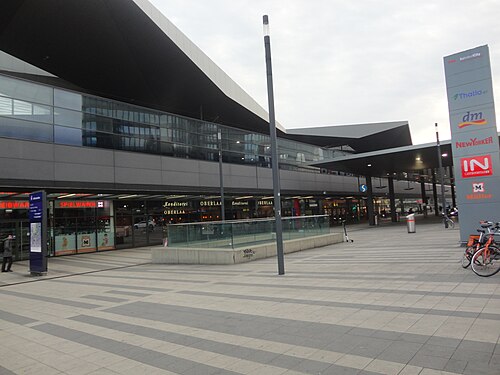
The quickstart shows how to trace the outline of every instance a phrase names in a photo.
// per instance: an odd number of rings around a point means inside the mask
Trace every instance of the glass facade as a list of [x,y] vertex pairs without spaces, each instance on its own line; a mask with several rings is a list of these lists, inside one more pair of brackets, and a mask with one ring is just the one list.
[[[218,161],[218,145],[217,134],[220,128],[222,135],[222,155],[224,162],[271,168],[270,136],[263,134],[250,132],[217,124],[152,110],[102,98],[86,95],[0,75],[0,137],[14,138],[77,146],[94,147],[162,155],[174,157],[213,161]],[[278,139],[279,160],[280,168],[285,169],[319,172],[318,168],[307,166],[310,162],[322,160],[345,154],[344,151],[324,148],[285,139]]]
[[[223,162],[271,168],[271,147],[268,135],[238,129],[149,109],[23,80],[0,74],[0,137],[83,147],[94,147],[218,162],[219,154],[218,132],[222,134],[221,147]],[[220,220],[220,197],[199,196],[185,200],[167,198],[158,200],[144,199],[97,198],[85,200],[90,194],[65,194],[72,199],[59,199],[62,194],[54,193],[50,200],[49,231],[49,254],[54,256],[162,244],[167,223]],[[0,192],[0,237],[12,232],[16,235],[15,260],[27,259],[29,255],[29,230],[27,210],[28,193]],[[320,173],[320,169],[307,165],[312,162],[344,155],[344,151],[324,148],[285,139],[278,139],[279,165],[281,169],[298,170]],[[234,197],[226,196],[226,219],[246,219],[273,216],[272,197]],[[282,199],[283,215],[294,216],[323,214],[323,207],[321,199],[301,199],[290,197]]]

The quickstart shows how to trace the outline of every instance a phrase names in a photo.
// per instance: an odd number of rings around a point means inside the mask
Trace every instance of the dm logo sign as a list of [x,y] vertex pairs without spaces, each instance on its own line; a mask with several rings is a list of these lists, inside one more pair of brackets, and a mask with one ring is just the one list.
[[460,161],[462,176],[462,178],[469,178],[481,176],[489,176],[493,174],[492,163],[491,155],[485,155],[483,156],[477,156],[466,158],[462,158]]
[[483,113],[481,112],[472,112],[472,114],[469,110],[463,117],[461,122],[458,124],[458,128],[462,128],[470,126],[476,126],[485,125],[487,124],[487,120],[483,117]]

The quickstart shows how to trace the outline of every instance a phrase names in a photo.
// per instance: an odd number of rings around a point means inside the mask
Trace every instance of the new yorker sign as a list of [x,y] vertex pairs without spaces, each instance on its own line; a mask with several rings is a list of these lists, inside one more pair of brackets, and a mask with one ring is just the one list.
[[452,140],[453,161],[457,198],[459,208],[461,241],[466,242],[469,234],[474,233],[479,220],[497,220],[500,209],[500,158],[493,93],[491,71],[488,46],[482,46],[466,51],[457,53],[444,58],[445,73]]

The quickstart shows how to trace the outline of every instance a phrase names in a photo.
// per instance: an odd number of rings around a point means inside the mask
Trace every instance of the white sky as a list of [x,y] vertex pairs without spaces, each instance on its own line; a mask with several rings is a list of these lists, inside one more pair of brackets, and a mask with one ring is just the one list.
[[435,142],[434,122],[439,122],[440,139],[449,139],[450,135],[443,63],[443,56],[482,45],[489,44],[494,89],[499,103],[500,86],[500,0],[195,0],[150,0],[158,9],[264,108],[268,110],[262,22],[262,16],[268,13],[270,24],[276,118],[286,128],[409,120],[413,144]]

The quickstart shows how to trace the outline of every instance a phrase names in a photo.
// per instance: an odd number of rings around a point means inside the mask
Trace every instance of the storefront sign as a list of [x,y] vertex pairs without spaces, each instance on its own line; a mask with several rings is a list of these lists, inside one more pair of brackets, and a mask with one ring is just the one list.
[[221,206],[221,202],[219,201],[201,201],[200,204],[201,207],[214,206]]
[[[486,219],[492,220],[497,217],[500,210],[500,201],[494,197],[494,193],[500,190],[500,165],[499,148],[494,103],[491,71],[488,46],[482,46],[473,49],[455,54],[444,58],[445,72],[452,142],[453,159],[457,200],[460,216],[460,230],[461,242],[466,242],[470,233],[475,233],[478,221]],[[474,182],[470,179],[480,179]]]
[[258,200],[258,205],[261,206],[271,206],[273,205],[273,201],[271,200],[260,200],[259,202]]
[[29,209],[30,204],[26,201],[4,201],[0,202],[0,209]]
[[249,204],[249,202],[247,201],[232,201],[232,206],[248,206]]
[[55,204],[55,208],[75,209],[80,208],[103,208],[104,206],[104,202],[102,201],[56,201]]
[[189,205],[189,203],[187,202],[165,202],[163,206],[164,207],[188,207]]
[[168,210],[164,210],[164,215],[174,215],[185,214],[187,213],[186,210],[178,210],[166,209]]

